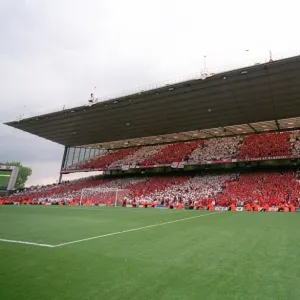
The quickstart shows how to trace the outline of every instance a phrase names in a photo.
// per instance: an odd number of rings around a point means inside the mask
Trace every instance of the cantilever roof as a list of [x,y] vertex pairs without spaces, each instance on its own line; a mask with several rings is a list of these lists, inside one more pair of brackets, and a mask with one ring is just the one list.
[[[5,123],[10,126],[39,136],[60,144],[68,146],[76,146],[100,144],[105,148],[110,148],[110,144],[117,143],[120,147],[125,139],[137,144],[144,138],[159,140],[159,136],[169,137],[168,141],[172,141],[170,134],[183,133],[191,133],[189,137],[196,137],[195,132],[203,132],[203,137],[220,136],[228,131],[236,135],[242,131],[249,132],[284,129],[291,127],[299,127],[299,119],[289,120],[300,116],[300,56],[295,57],[214,75],[205,79],[196,79],[148,91],[95,104],[91,106],[84,106],[13,122]],[[174,135],[173,140],[180,140],[182,136]],[[126,142],[128,146],[133,144]],[[290,119],[285,121],[281,119]]]
[[275,120],[253,123],[236,125],[232,126],[227,126],[215,128],[170,134],[131,139],[108,142],[101,143],[89,145],[85,145],[85,147],[90,148],[112,149],[116,149],[129,147],[151,145],[159,144],[172,143],[180,141],[188,141],[202,139],[206,139],[216,137],[228,137],[238,135],[244,135],[253,133],[266,132],[283,131],[296,129],[300,129],[300,117],[296,118],[292,118]]

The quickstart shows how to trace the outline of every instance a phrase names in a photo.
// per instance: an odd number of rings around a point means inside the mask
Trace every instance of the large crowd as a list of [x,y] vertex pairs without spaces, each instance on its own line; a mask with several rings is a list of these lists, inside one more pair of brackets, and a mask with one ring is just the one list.
[[[254,206],[265,207],[300,206],[300,175],[294,171],[274,172],[233,173],[172,176],[164,175],[145,177],[124,177],[120,178],[104,177],[94,177],[51,185],[34,187],[0,198],[0,204],[25,204],[96,205],[129,204],[134,206],[145,205],[159,205],[175,207],[182,205],[194,207],[230,207],[231,205],[243,207],[247,205],[248,208]],[[254,134],[243,136],[216,138],[161,145],[128,148],[108,151],[96,157],[70,168],[89,169],[113,169],[125,166],[147,166],[171,164],[175,162],[189,162],[237,159],[249,159],[261,157],[300,155],[300,131]]]
[[244,142],[241,146],[240,151],[240,158],[250,158],[280,156],[286,156],[291,154],[291,150],[292,146],[291,141],[290,143],[291,136],[290,132],[282,132],[278,133],[271,133],[257,134],[253,134],[246,136]]
[[282,203],[288,203],[299,207],[300,193],[300,184],[298,180],[297,181],[295,172],[290,171],[288,172],[260,172],[240,174],[239,180],[230,182],[218,197],[218,200],[222,202],[221,204],[226,205],[239,202],[242,205],[249,202],[254,202],[261,206],[262,206],[266,203],[271,206],[278,206]]
[[222,192],[222,189],[225,183],[230,181],[236,177],[236,174],[225,174],[223,175],[211,175],[187,177],[182,177],[180,184],[173,184],[167,188],[158,190],[152,193],[148,193],[148,196],[144,197],[143,195],[137,199],[139,200],[156,201],[160,203],[179,202],[197,202],[212,198],[213,197]]
[[167,147],[167,145],[155,145],[153,146],[146,146],[138,148],[138,150],[131,154],[123,158],[112,163],[109,167],[110,168],[120,168],[123,166],[133,166],[140,165],[143,161],[147,160],[163,150],[163,149]]
[[240,146],[243,141],[243,137],[239,136],[235,137],[227,137],[218,139],[216,138],[205,140],[204,146],[195,150],[191,155],[191,160],[198,161],[211,161],[236,158],[239,154]]
[[295,132],[291,133],[291,137],[290,141],[292,145],[292,153],[293,155],[297,155],[300,154],[300,131],[293,131]]
[[188,161],[190,157],[190,154],[203,145],[204,141],[202,140],[195,140],[197,141],[185,142],[181,142],[170,144],[166,147],[149,158],[141,163],[141,165],[147,166],[156,165],[160,165],[171,164],[174,162]]
[[91,169],[107,169],[115,162],[127,157],[128,156],[132,154],[138,150],[138,148],[125,148],[125,149],[107,151],[107,152],[103,153],[99,156],[92,158],[87,161],[84,161],[67,167],[67,169],[71,170],[76,169],[86,170]]
[[171,144],[135,147],[116,150],[111,150],[87,161],[85,161],[67,167],[68,170],[83,169],[87,170],[98,169],[120,169],[124,166],[133,167],[138,166],[169,165],[173,163],[188,162],[193,163],[209,161],[218,161],[234,159],[250,159],[272,157],[282,157],[292,155],[300,155],[300,131],[252,134],[244,136],[213,138],[205,140],[197,140],[189,142],[180,142]]
[[180,176],[131,177],[110,179],[104,178],[90,178],[54,185],[31,188],[0,199],[0,204],[31,204],[92,205],[108,205],[125,203],[136,206],[143,205],[160,205],[176,207],[180,205],[195,207],[228,207],[232,205],[236,206],[255,205],[262,207],[266,205],[270,207],[291,206],[300,207],[300,184],[297,175],[293,170],[284,172],[274,172],[232,173]]

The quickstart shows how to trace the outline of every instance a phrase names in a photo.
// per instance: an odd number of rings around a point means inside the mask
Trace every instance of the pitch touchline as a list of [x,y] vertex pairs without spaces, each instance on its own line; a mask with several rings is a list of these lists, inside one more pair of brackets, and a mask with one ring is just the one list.
[[59,244],[54,246],[55,247],[61,247],[67,245],[78,243],[91,240],[107,237],[135,231],[141,230],[154,227],[161,226],[174,223],[183,221],[196,218],[208,216],[216,214],[222,212],[213,212],[215,213],[204,214],[206,215],[201,215],[185,218],[175,220],[161,223],[145,226],[131,229],[120,231],[112,233],[106,234],[101,235],[82,239],[64,243]]
[[4,239],[0,239],[0,242],[14,243],[21,244],[31,245],[36,246],[43,247],[54,248],[55,246],[56,245],[44,244],[37,243],[31,242],[22,241],[16,240]]
[[220,212],[209,213],[207,214],[194,216],[175,220],[161,223],[158,223],[146,226],[131,229],[105,234],[87,238],[82,239],[68,242],[55,245],[37,243],[24,241],[5,239],[0,239],[0,242],[15,243],[20,244],[31,245],[35,246],[53,248],[60,247],[68,245],[82,242],[97,239],[125,233],[141,230],[149,228],[161,226],[165,225],[179,222],[197,218],[202,217],[210,216],[215,214],[222,213],[222,211]]

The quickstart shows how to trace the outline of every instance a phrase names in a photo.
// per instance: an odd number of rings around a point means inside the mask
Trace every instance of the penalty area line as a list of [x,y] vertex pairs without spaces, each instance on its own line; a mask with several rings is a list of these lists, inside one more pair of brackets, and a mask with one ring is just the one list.
[[111,236],[116,235],[127,233],[135,231],[143,230],[144,229],[156,227],[165,225],[175,223],[184,221],[197,218],[209,216],[216,214],[222,213],[224,211],[219,212],[209,213],[207,214],[194,216],[192,217],[183,218],[171,221],[160,223],[158,223],[146,226],[130,229],[116,232],[100,235],[96,236],[68,242],[59,244],[52,247],[60,247],[72,244],[83,242],[91,240],[103,238]]
[[42,247],[54,248],[55,246],[56,245],[44,244],[37,243],[31,242],[15,240],[5,239],[0,239],[0,242],[13,243],[29,245],[37,246]]

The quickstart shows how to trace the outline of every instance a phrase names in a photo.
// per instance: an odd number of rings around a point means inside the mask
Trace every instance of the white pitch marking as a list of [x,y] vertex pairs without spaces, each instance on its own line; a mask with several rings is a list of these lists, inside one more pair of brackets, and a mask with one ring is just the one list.
[[44,247],[53,248],[56,246],[47,244],[42,244],[38,243],[30,242],[15,240],[4,239],[0,239],[0,242],[14,243],[21,244],[31,245],[35,246]]
[[166,225],[191,219],[208,216],[220,213],[223,213],[221,212],[213,212],[215,213],[210,213],[202,215],[193,216],[193,217],[184,218],[166,222],[150,225],[136,228],[125,230],[107,234],[101,235],[83,239],[73,241],[59,244],[54,246],[55,247],[61,247],[63,246],[77,243],[106,237],[121,234],[136,231],[149,228]]

